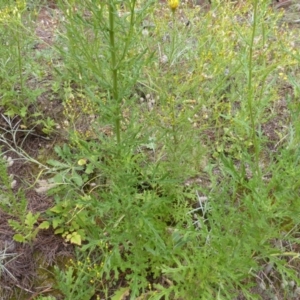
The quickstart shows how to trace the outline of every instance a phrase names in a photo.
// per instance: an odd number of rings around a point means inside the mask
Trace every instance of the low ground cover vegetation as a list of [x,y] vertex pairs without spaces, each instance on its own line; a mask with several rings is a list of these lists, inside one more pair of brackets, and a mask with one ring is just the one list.
[[0,139],[1,149],[0,172],[0,299],[179,299],[300,299],[299,261],[300,186],[299,51],[299,1],[272,2],[265,0],[196,2],[119,0],[104,1],[82,0],[59,1],[9,0],[0,3]]

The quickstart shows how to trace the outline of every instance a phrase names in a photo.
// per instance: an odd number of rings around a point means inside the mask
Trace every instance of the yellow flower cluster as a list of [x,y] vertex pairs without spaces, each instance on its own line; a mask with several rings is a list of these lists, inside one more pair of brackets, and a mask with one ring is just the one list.
[[179,0],[168,0],[168,4],[172,11],[175,12],[175,11],[178,7],[179,5]]
[[66,267],[72,267],[76,269],[84,269],[89,275],[91,279],[88,281],[93,284],[98,281],[101,280],[103,267],[104,265],[102,261],[100,264],[92,263],[89,256],[83,262],[78,260],[79,261],[73,261],[75,260],[71,259],[67,262]]
[[19,19],[20,15],[20,12],[26,8],[26,1],[22,0],[17,0],[15,6],[6,6],[2,9],[0,9],[0,22],[5,22],[13,20],[12,16],[17,16]]
[[65,89],[65,95],[66,99],[63,104],[64,108],[63,113],[66,119],[64,122],[64,130],[75,129],[75,134],[78,134],[78,138],[85,139],[92,137],[94,133],[93,134],[92,124],[98,112],[96,104],[91,100],[80,90],[75,90],[68,86]]

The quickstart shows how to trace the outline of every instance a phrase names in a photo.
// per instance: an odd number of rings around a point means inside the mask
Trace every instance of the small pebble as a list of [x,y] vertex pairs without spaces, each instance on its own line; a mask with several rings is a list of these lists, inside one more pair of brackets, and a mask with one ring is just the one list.
[[11,167],[14,163],[13,159],[10,157],[7,158],[8,167]]
[[168,57],[166,55],[162,55],[160,59],[160,61],[162,64],[166,64],[168,61]]
[[17,183],[16,179],[15,181],[14,179],[11,183],[11,188],[14,189],[16,187]]
[[289,282],[289,286],[293,288],[295,286],[295,282],[293,280]]

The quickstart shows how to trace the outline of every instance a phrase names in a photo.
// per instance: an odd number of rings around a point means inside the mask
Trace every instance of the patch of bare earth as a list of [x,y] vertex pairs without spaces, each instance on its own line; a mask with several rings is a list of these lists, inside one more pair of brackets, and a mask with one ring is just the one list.
[[[64,266],[64,262],[73,255],[73,246],[67,243],[59,236],[55,235],[52,230],[40,230],[36,238],[30,243],[23,244],[14,241],[13,236],[15,233],[9,225],[7,220],[16,219],[17,215],[16,211],[5,210],[0,209],[0,257],[2,257],[0,264],[2,267],[0,270],[0,300],[17,299],[34,299],[39,295],[47,296],[48,294],[55,295],[56,299],[63,299],[59,292],[55,291],[55,281],[52,270],[54,265]],[[37,174],[37,166],[25,160],[21,159],[17,153],[9,151],[5,154],[13,158],[14,164],[8,168],[8,172],[16,181],[16,185],[14,188],[16,202],[20,201],[20,191],[23,193],[27,201],[27,211],[41,214],[36,227],[43,221],[43,214],[47,209],[53,205],[53,199],[43,194],[38,194],[35,190],[34,184]],[[37,43],[33,51],[33,55],[38,51],[43,51],[52,45],[54,37],[54,32],[57,25],[56,10],[54,3],[49,2],[48,5],[41,8],[36,20],[36,29]],[[16,136],[16,141],[18,146],[22,145],[22,149],[33,158],[37,158],[41,150],[47,149],[52,150],[55,139],[46,139],[40,135],[38,128],[37,128],[25,137],[22,133]],[[46,91],[38,98],[39,106],[49,116],[56,115],[62,111],[62,107],[59,100],[49,101],[50,92]],[[12,140],[12,136],[4,130],[11,130],[7,126],[7,122],[1,118],[0,123],[2,129],[0,133],[5,135],[8,140]],[[0,143],[3,152],[8,150],[6,145]],[[0,112],[3,113],[3,108],[0,108]],[[19,121],[15,117],[14,122]],[[43,83],[34,82],[38,85]]]
[[[9,210],[6,212],[0,209],[0,253],[5,253],[8,257],[1,262],[5,268],[1,271],[0,286],[0,299],[32,299],[41,294],[54,293],[55,289],[54,285],[55,283],[51,270],[53,265],[58,264],[73,256],[73,247],[65,242],[60,236],[54,235],[53,230],[40,230],[36,238],[30,243],[24,244],[15,242],[13,239],[14,232],[8,224],[8,220],[12,219],[19,220],[12,214],[17,211],[15,209],[11,214]],[[54,204],[52,199],[44,194],[38,194],[33,187],[34,180],[33,165],[22,160],[17,160],[20,158],[15,152],[7,152],[6,155],[14,158],[14,164],[7,169],[16,181],[16,186],[14,189],[17,202],[20,201],[21,193],[23,193],[27,201],[27,211],[41,214],[36,227],[43,221],[43,213]],[[41,149],[46,148],[49,142],[41,138],[29,135],[23,142],[23,148],[31,157],[35,158]]]

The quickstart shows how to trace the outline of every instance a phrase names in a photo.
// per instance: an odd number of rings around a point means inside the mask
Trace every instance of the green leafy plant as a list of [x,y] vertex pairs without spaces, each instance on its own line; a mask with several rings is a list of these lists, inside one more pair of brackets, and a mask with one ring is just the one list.
[[65,295],[66,299],[90,299],[94,294],[94,287],[90,280],[89,276],[85,276],[86,269],[83,263],[80,268],[74,268],[73,266],[69,266],[65,272],[63,272],[57,268],[55,268],[55,272],[57,276],[57,286],[61,292]]
[[13,220],[9,220],[8,222],[9,224],[15,232],[17,232],[13,237],[15,241],[24,243],[33,241],[35,239],[38,232],[40,228],[36,226],[38,219],[40,215],[39,213],[33,214],[32,212],[28,212],[25,216],[25,217],[18,221]]
[[38,227],[36,224],[40,215],[39,213],[34,214],[31,212],[27,212],[27,201],[24,194],[21,192],[17,193],[13,191],[15,183],[13,181],[12,177],[8,175],[7,170],[7,166],[11,160],[0,158],[0,180],[2,192],[0,196],[0,209],[7,213],[12,217],[17,219],[12,219],[8,220],[9,224],[16,233],[13,237],[14,240],[18,242],[32,242],[35,238],[39,230],[45,228],[45,223],[41,223]]
[[[237,4],[214,0],[209,11],[197,7],[190,9],[184,4],[181,11],[177,10],[178,1],[170,1],[169,6],[155,1],[84,1],[58,1],[59,15],[65,21],[59,23],[53,49],[48,49],[58,62],[49,86],[53,97],[60,97],[63,119],[59,125],[64,130],[46,163],[30,157],[23,148],[25,140],[16,138],[19,131],[27,138],[34,133],[17,120],[4,115],[0,139],[7,153],[12,150],[23,160],[40,167],[35,182],[42,185],[34,191],[52,196],[53,204],[42,216],[28,211],[24,195],[16,193],[6,169],[11,162],[7,157],[0,170],[2,192],[1,209],[11,215],[10,225],[16,230],[15,239],[25,242],[32,241],[40,229],[52,228],[76,249],[73,259],[64,266],[56,267],[57,288],[68,299],[184,299],[230,299],[242,297],[246,299],[267,298],[296,299],[300,284],[297,272],[299,261],[298,245],[299,217],[299,132],[299,57],[295,44],[300,32],[292,26],[287,30],[282,23],[282,12],[270,11],[268,1],[242,1]],[[11,80],[23,81],[23,93],[27,84],[26,65],[22,59],[15,66],[18,71]],[[58,121],[51,116],[39,114],[40,124],[48,134]],[[3,80],[3,90],[10,79],[10,60],[4,61],[2,73],[9,76]],[[39,53],[37,57],[43,62],[47,55]]]
[[[230,299],[240,294],[249,299],[255,297],[251,289],[257,284],[256,279],[270,261],[279,280],[293,279],[298,284],[292,266],[285,262],[286,247],[276,248],[276,241],[282,240],[282,229],[296,230],[298,224],[295,218],[297,210],[285,208],[284,202],[294,197],[298,184],[294,182],[289,196],[283,192],[291,173],[296,172],[295,155],[288,164],[286,156],[278,152],[278,164],[268,158],[264,162],[263,151],[268,141],[261,131],[262,124],[270,119],[266,111],[276,101],[277,91],[273,84],[279,62],[276,51],[278,43],[273,41],[277,35],[279,15],[268,13],[269,21],[266,25],[267,1],[263,2],[261,9],[257,9],[258,2],[245,1],[238,12],[232,4],[215,4],[215,11],[207,13],[201,20],[201,26],[192,26],[188,29],[179,23],[176,11],[159,10],[161,18],[153,18],[153,34],[142,35],[136,23],[131,23],[135,17],[135,1],[125,1],[124,10],[118,8],[117,2],[104,2],[97,8],[90,2],[85,3],[86,10],[93,12],[93,17],[83,13],[83,8],[72,14],[69,6],[65,11],[68,18],[66,33],[68,37],[68,53],[62,51],[70,76],[78,85],[75,89],[69,86],[68,108],[76,101],[78,91],[91,101],[99,105],[93,139],[82,138],[73,131],[68,145],[55,149],[60,159],[48,161],[58,171],[54,178],[57,185],[52,192],[56,197],[56,202],[49,214],[57,231],[70,241],[81,245],[81,253],[78,257],[78,264],[88,254],[97,267],[89,263],[78,266],[74,263],[62,276],[80,279],[85,276],[84,281],[93,283],[96,293],[105,290],[107,298],[128,295],[133,299],[144,296],[150,299]],[[127,73],[135,60],[130,56],[142,54],[146,47],[153,55],[151,68],[140,59],[143,71],[133,70],[134,77]],[[98,133],[103,124],[113,124],[114,134],[106,135]],[[278,172],[282,162],[287,166],[287,173]],[[291,231],[283,239],[294,241]],[[80,34],[74,35],[75,29],[79,21]],[[102,49],[101,60],[93,55]],[[192,18],[200,12],[186,11]],[[134,40],[137,44],[134,50],[129,47]],[[295,64],[286,57],[285,62],[291,65]],[[123,287],[117,284],[125,277]],[[150,21],[155,12],[149,10]],[[281,174],[281,184],[275,174]],[[82,88],[91,81],[89,89]],[[88,102],[82,101],[82,107],[86,107]],[[78,286],[75,293],[79,293],[82,287]],[[270,286],[270,293],[276,293]],[[248,12],[254,13],[250,19]],[[128,44],[121,36],[126,36]]]
[[52,119],[49,117],[46,118],[46,119],[35,122],[38,125],[42,125],[42,132],[46,134],[47,135],[49,135],[53,133],[57,130],[57,124],[54,119]]
[[14,185],[12,177],[9,175],[7,169],[9,164],[13,165],[13,160],[9,157],[4,156],[0,156],[0,187],[2,191],[0,197],[0,202],[1,208],[5,211],[9,211],[11,206],[14,204],[16,204],[15,197],[14,193],[12,189]]
[[[145,62],[144,55],[147,49],[142,49],[137,43],[136,38],[140,32],[137,26],[143,19],[149,6],[148,2],[141,7],[137,8],[137,1],[125,1],[124,4],[128,10],[123,16],[118,14],[119,1],[102,1],[99,5],[90,1],[83,1],[76,4],[76,13],[72,13],[72,6],[61,5],[67,21],[66,33],[62,35],[63,42],[63,47],[59,50],[65,59],[65,67],[74,81],[80,86],[84,86],[88,82],[93,81],[96,88],[90,87],[84,91],[89,100],[97,104],[102,114],[107,117],[106,121],[112,122],[118,145],[121,141],[122,103],[132,93],[132,89],[138,78],[141,69]],[[91,13],[88,17],[84,14],[87,10]],[[65,52],[66,45],[68,50]]]
[[[63,147],[56,147],[55,150],[61,160],[48,159],[48,164],[52,166],[52,170],[51,173],[56,175],[50,180],[55,183],[55,188],[51,190],[51,193],[55,195],[56,204],[49,210],[48,214],[50,218],[52,227],[55,231],[55,234],[60,234],[64,237],[66,241],[79,245],[86,239],[86,230],[91,226],[95,225],[88,208],[89,196],[84,191],[85,187],[87,187],[89,182],[93,180],[94,165],[98,158],[91,153],[87,157],[85,153],[80,153],[75,154],[71,147],[70,147],[65,144]],[[63,202],[61,196],[61,195],[65,195]],[[73,191],[70,190],[70,186],[73,186]]]
[[33,40],[29,31],[24,25],[22,21],[22,17],[26,11],[26,1],[21,0],[16,2],[10,1],[2,2],[0,6],[0,18],[1,38],[0,48],[1,58],[0,63],[1,67],[0,78],[1,86],[0,90],[2,95],[0,101],[1,105],[5,110],[5,115],[12,117],[18,115],[25,121],[28,117],[28,110],[29,106],[36,102],[37,96],[41,94],[41,89],[32,87],[28,82],[32,73],[32,58],[28,55],[33,44]]
[[[77,204],[74,209],[74,203],[71,199],[67,199],[61,203],[60,201],[53,207],[49,210],[49,215],[51,218],[51,224],[54,230],[54,234],[61,234],[66,241],[74,244],[81,245],[86,238],[86,228],[93,225],[94,222],[90,219],[90,215],[89,212],[84,205]],[[84,225],[87,224],[88,226]]]

